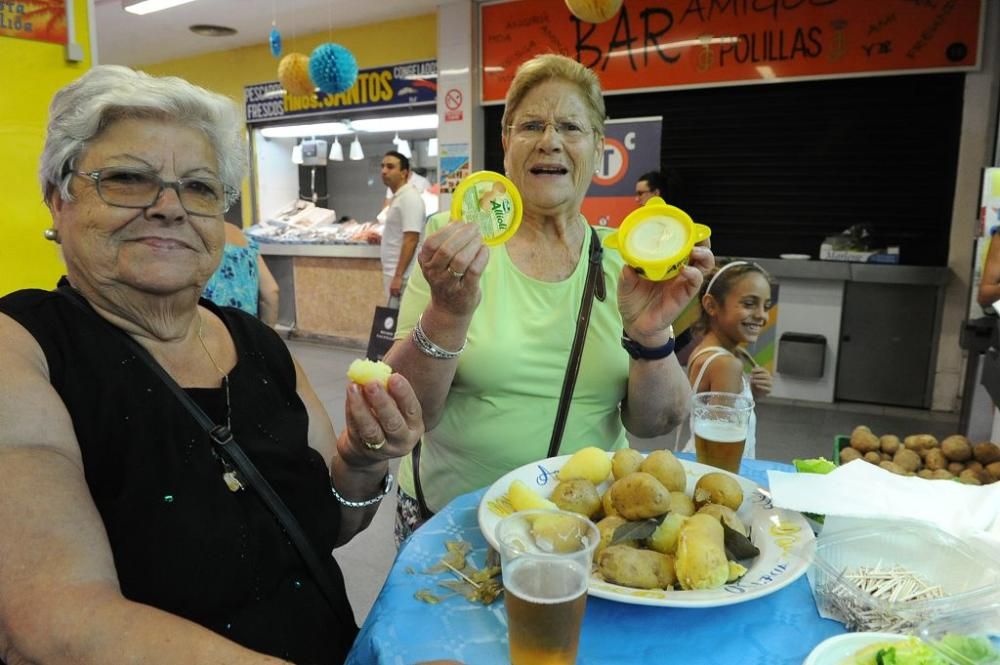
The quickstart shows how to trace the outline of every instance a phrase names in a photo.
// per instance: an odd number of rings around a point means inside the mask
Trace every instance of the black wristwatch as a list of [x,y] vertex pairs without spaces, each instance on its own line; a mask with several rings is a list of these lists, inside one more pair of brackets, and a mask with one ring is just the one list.
[[633,359],[642,360],[657,360],[665,358],[674,352],[675,343],[675,339],[672,326],[669,326],[669,332],[670,336],[667,342],[663,345],[659,347],[647,347],[640,344],[631,338],[623,331],[621,342],[622,346]]

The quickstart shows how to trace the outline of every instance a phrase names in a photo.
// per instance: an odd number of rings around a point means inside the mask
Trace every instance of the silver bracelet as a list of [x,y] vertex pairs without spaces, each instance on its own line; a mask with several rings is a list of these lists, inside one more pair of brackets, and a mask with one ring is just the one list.
[[331,480],[331,492],[340,504],[352,508],[364,508],[379,503],[391,490],[394,479],[391,473],[387,473],[384,482],[382,490],[379,494],[369,499],[358,501],[349,500],[343,497],[336,489],[333,485]]
[[467,340],[463,341],[462,347],[456,351],[449,351],[439,346],[429,339],[422,328],[422,314],[421,314],[412,332],[412,339],[416,348],[424,354],[432,358],[441,359],[455,359],[464,351]]

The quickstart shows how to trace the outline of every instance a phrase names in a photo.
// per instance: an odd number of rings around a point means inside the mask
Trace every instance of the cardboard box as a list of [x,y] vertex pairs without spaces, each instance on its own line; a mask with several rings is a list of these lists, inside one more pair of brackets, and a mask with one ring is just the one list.
[[899,264],[899,247],[890,247],[884,250],[866,251],[842,250],[834,250],[832,244],[822,243],[820,249],[819,260],[890,264]]

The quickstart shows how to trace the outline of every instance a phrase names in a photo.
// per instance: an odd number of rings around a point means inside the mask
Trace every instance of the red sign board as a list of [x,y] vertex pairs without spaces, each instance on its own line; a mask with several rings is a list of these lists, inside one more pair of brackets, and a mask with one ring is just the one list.
[[518,65],[540,53],[561,53],[597,71],[605,92],[621,92],[679,86],[686,87],[875,73],[972,69],[978,67],[984,0],[625,0],[618,15],[601,24],[583,23],[570,14],[563,0],[520,0],[481,6],[482,36],[483,102],[502,101]]
[[67,42],[67,28],[65,0],[17,0],[16,2],[0,1],[0,37],[13,37],[64,44]]

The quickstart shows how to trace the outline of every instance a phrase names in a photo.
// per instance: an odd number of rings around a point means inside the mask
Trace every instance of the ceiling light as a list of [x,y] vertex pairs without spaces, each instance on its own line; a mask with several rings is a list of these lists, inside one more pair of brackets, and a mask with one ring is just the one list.
[[261,135],[268,138],[308,137],[334,135],[343,135],[352,133],[347,124],[340,122],[330,122],[301,125],[291,125],[268,127],[261,129]]
[[329,153],[329,158],[333,161],[344,161],[344,156],[342,146],[339,142],[339,138],[335,137]]
[[231,27],[225,26],[206,24],[198,24],[189,26],[190,31],[200,36],[217,37],[231,36],[237,34],[237,30]]
[[417,115],[363,119],[356,120],[351,122],[351,127],[355,130],[373,133],[378,132],[436,129],[438,125],[438,117],[437,113]]
[[438,140],[435,136],[429,139],[427,151],[427,155],[430,157],[437,156],[438,154]]
[[364,154],[360,143],[356,134],[350,148],[349,155],[350,159],[355,161],[364,159]]
[[122,6],[124,10],[130,13],[138,15],[143,15],[171,8],[180,5],[194,1],[192,0],[122,0]]

